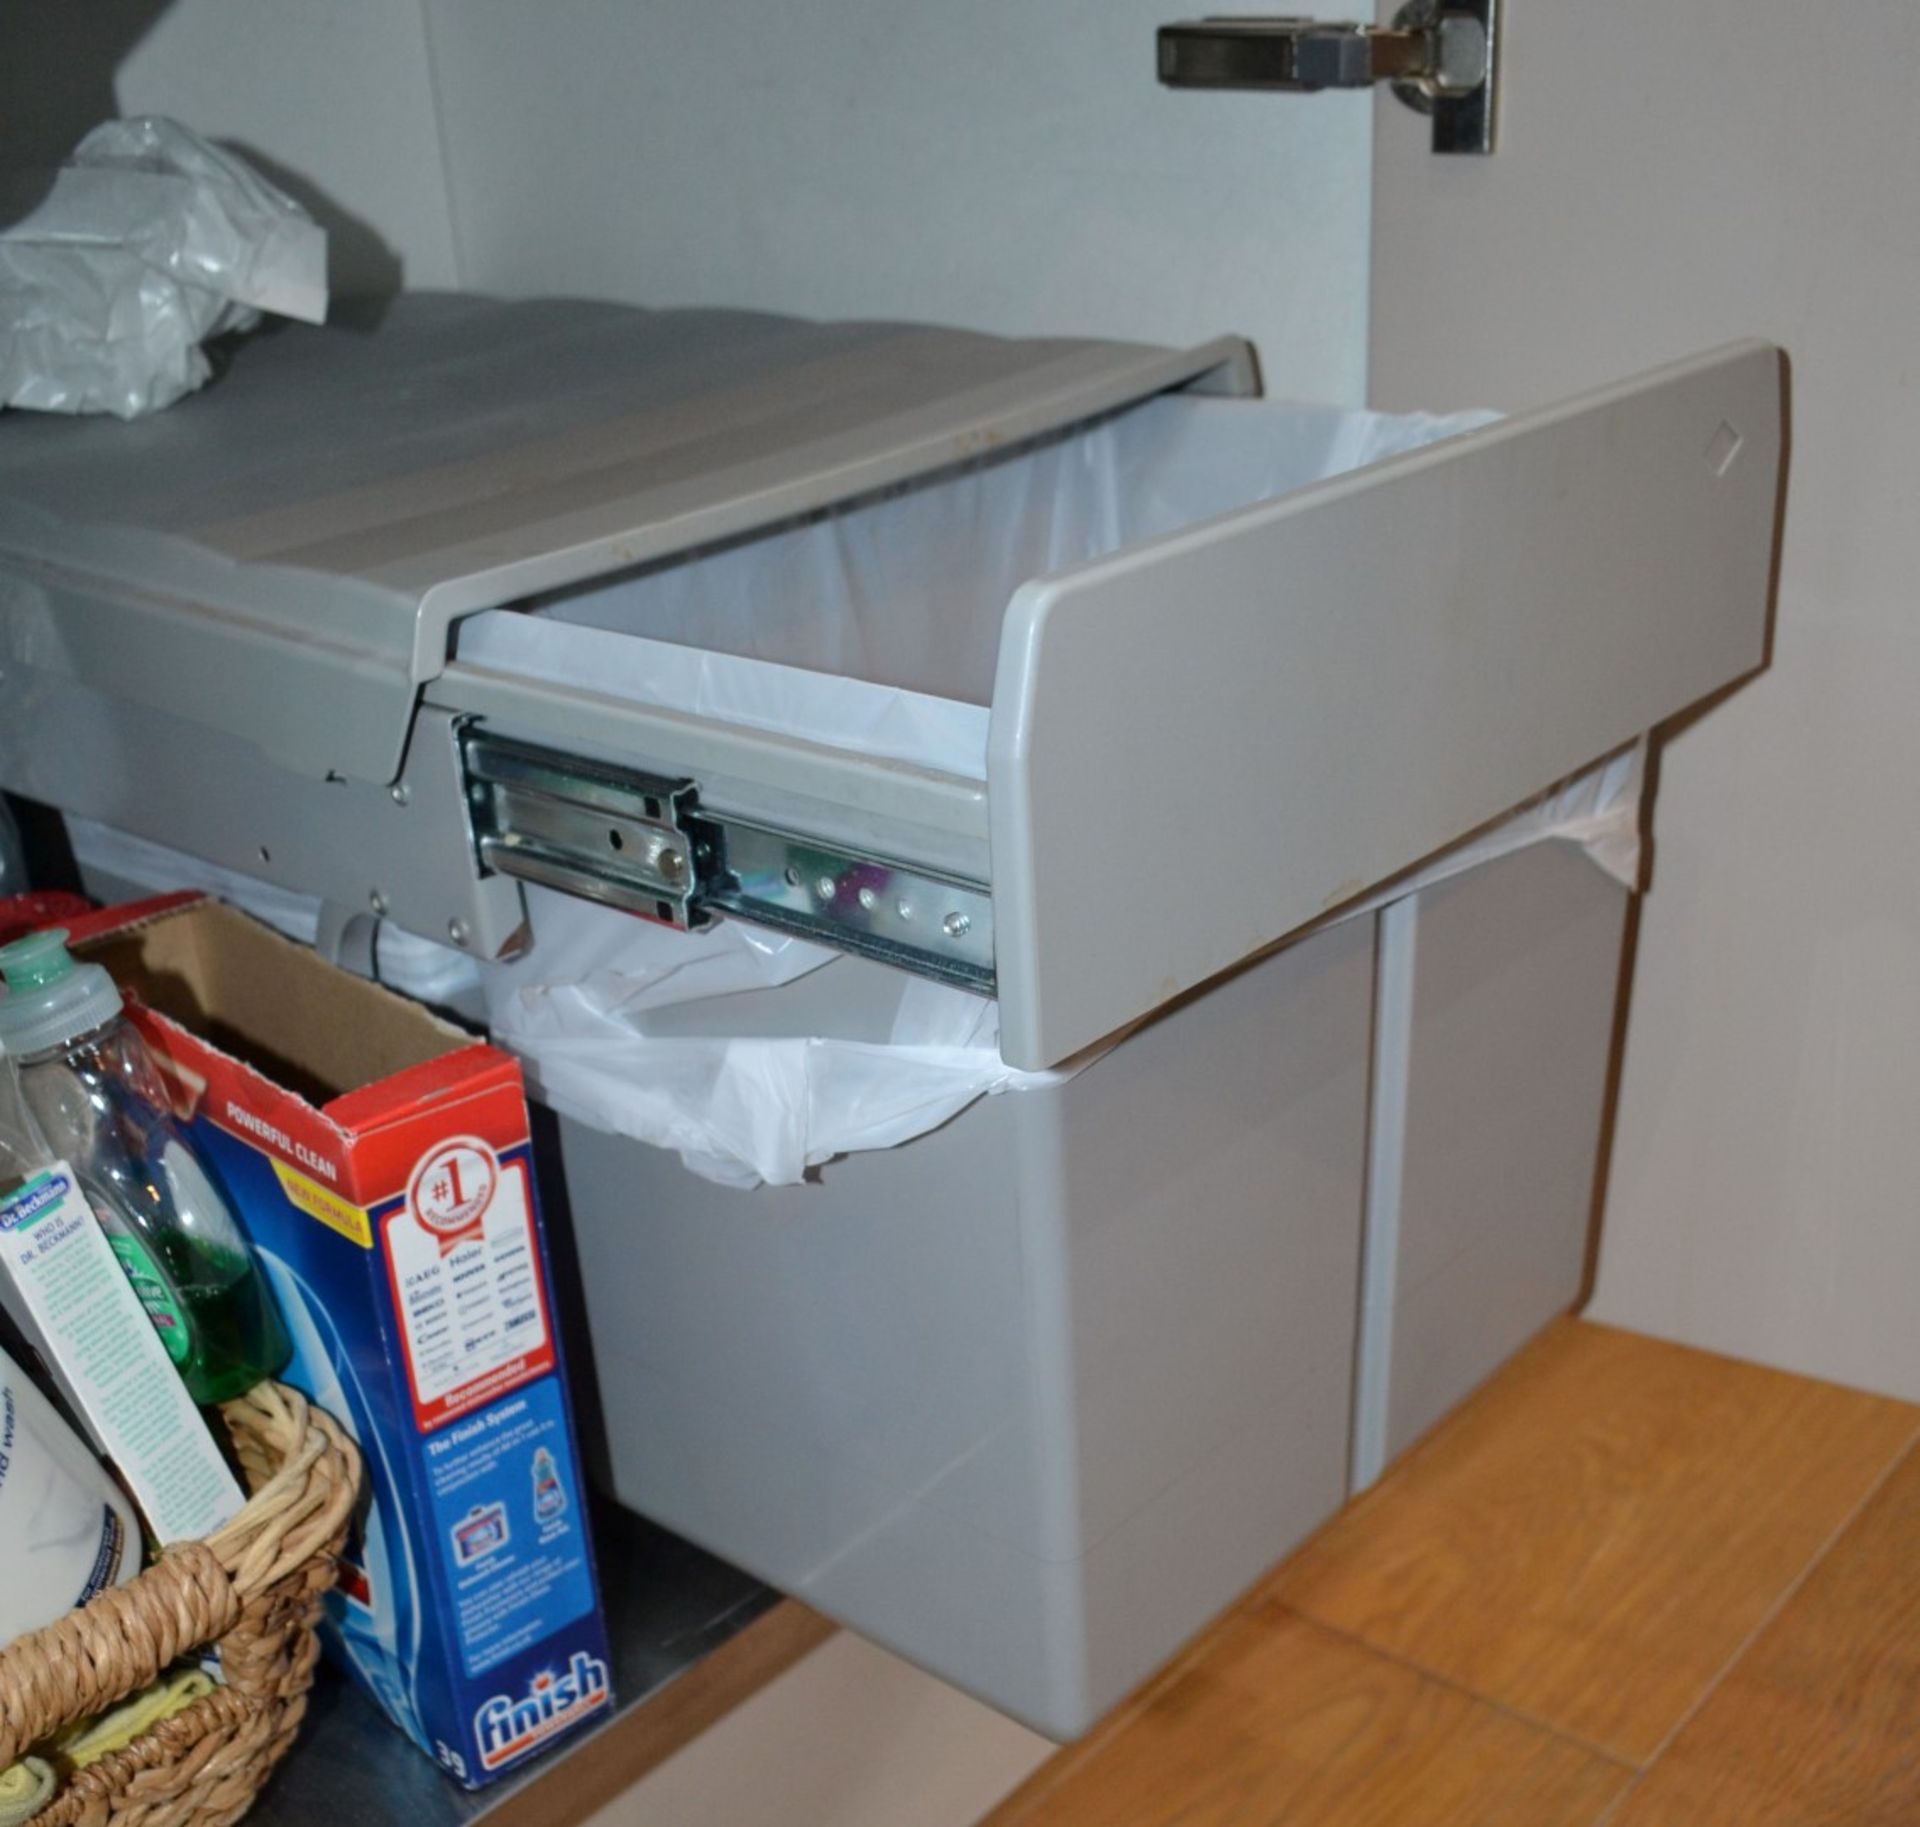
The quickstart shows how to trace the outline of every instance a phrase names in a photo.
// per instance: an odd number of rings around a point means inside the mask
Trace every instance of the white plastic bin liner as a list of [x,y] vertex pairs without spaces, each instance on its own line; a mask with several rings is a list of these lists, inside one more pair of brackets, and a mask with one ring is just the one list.
[[[984,772],[985,726],[1005,608],[1025,582],[1493,421],[1488,412],[1391,415],[1334,408],[1167,395],[1005,457],[984,458],[761,535],[651,565],[618,581],[529,605],[537,619],[500,611],[463,621],[458,634],[461,659],[565,682],[586,678],[643,702],[712,713],[839,742],[851,727],[861,748],[977,776]],[[783,682],[726,663],[729,656],[821,672],[955,704],[952,710],[850,689],[821,707],[820,725],[795,723]],[[698,650],[698,658],[675,661],[659,648],[542,635],[540,619]],[[980,760],[960,764],[960,742],[976,746]]]
[[[592,903],[529,885],[526,892],[536,944],[522,959],[484,972],[489,1019],[496,1038],[520,1055],[541,1101],[592,1126],[674,1150],[695,1173],[727,1185],[790,1184],[838,1154],[892,1146],[936,1128],[984,1094],[1058,1080],[1063,1073],[1019,1073],[999,1058],[997,1003],[957,989],[847,961],[834,951],[730,921],[690,935],[634,920]],[[742,991],[786,985],[817,970],[830,1008],[817,1033],[729,1032],[727,998]]]
[[976,780],[985,779],[988,718],[987,707],[846,677],[560,622],[543,615],[496,610],[468,618],[458,625],[458,657],[508,674],[573,685],[590,678],[596,692],[639,704],[668,708],[814,741],[862,754],[911,762]]

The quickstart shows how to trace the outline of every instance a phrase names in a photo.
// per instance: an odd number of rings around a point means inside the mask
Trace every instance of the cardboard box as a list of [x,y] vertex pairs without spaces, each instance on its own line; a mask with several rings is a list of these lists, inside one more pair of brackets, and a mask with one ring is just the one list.
[[189,894],[107,911],[70,924],[76,952],[106,964],[129,995],[131,1014],[168,1075],[194,1142],[223,1182],[264,1266],[295,1344],[288,1380],[352,1429],[367,1461],[370,1498],[327,1622],[329,1646],[400,1726],[469,1788],[484,1784],[609,1705],[608,1656],[533,1174],[525,1100],[517,1061],[386,990],[342,971],[234,909]]

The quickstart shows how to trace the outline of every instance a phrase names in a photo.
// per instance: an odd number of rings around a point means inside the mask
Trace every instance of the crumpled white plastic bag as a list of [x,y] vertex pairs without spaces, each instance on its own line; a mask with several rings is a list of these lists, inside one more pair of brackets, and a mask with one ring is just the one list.
[[126,420],[160,409],[205,383],[212,369],[201,345],[212,336],[253,327],[262,311],[321,323],[327,306],[325,233],[295,202],[236,157],[170,120],[151,116],[105,122],[83,138],[43,201],[21,221],[0,230],[0,404],[69,413],[112,413]]
[[671,1149],[697,1174],[726,1185],[790,1184],[838,1154],[893,1146],[937,1127],[985,1094],[1058,1081],[1064,1074],[1018,1072],[999,1058],[997,1003],[948,986],[898,976],[899,999],[885,1028],[869,1036],[677,1031],[659,1013],[693,1005],[719,1011],[731,995],[783,986],[824,967],[846,976],[867,969],[826,948],[731,921],[690,934],[662,928],[578,899],[528,885],[525,892],[536,944],[520,961],[482,968],[490,1024],[496,1039],[522,1058],[532,1090],[549,1107],[598,1128]]

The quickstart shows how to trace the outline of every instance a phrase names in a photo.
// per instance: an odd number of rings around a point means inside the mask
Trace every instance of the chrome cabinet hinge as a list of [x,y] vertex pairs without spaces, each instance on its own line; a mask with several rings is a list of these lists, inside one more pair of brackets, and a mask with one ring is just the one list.
[[1402,101],[1433,118],[1432,150],[1447,153],[1491,153],[1495,145],[1501,0],[1409,0],[1389,27],[1291,17],[1210,18],[1162,26],[1157,37],[1160,82],[1178,88],[1275,90],[1302,92],[1390,83]]

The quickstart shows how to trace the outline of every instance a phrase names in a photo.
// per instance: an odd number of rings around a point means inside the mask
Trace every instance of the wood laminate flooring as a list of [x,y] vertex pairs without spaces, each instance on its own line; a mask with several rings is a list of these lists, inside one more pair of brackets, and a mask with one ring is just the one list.
[[989,1818],[993,1827],[1672,1827],[1920,1827],[1920,1408],[1570,1319],[1553,1326],[1094,1733],[1048,1762]]

